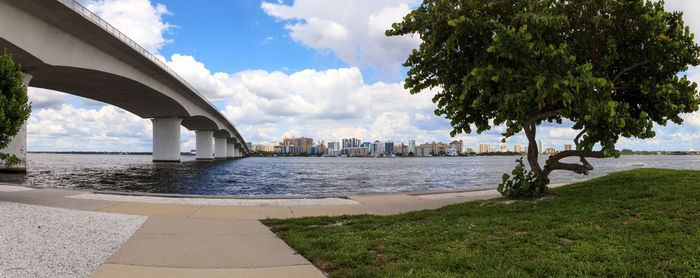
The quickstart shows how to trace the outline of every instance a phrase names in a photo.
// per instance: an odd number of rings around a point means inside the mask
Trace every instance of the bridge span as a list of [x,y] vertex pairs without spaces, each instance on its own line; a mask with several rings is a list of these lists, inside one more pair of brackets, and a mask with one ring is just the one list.
[[[196,90],[162,61],[83,6],[75,0],[0,0],[0,50],[5,49],[13,55],[14,61],[22,66],[25,84],[29,86],[55,90],[99,101],[119,107],[143,118],[151,119],[153,126],[153,162],[180,162],[180,125],[196,132],[197,159],[218,159],[244,156],[250,152],[244,140],[232,123]],[[5,150],[20,157],[22,163],[11,168],[0,166],[6,170],[26,172],[26,124]]]

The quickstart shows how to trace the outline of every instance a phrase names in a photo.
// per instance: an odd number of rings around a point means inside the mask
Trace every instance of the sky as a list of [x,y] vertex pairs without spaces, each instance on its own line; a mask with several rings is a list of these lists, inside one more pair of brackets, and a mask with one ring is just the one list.
[[[197,2],[178,0],[80,0],[84,5],[164,61],[208,99],[234,124],[246,141],[256,144],[273,144],[285,137],[311,137],[315,140],[337,141],[341,138],[403,142],[413,139],[420,142],[463,140],[466,146],[477,148],[479,143],[499,145],[504,127],[496,127],[481,134],[460,134],[451,139],[449,121],[434,114],[433,90],[412,95],[403,87],[407,69],[401,65],[421,40],[416,37],[386,37],[383,32],[421,2],[413,0],[212,0]],[[28,125],[28,151],[152,151],[152,125],[150,121],[110,105],[64,93],[29,87],[29,94],[33,109]],[[654,128],[658,136],[646,140],[621,138],[617,147],[638,150],[700,150],[700,113],[683,115],[685,123]],[[538,127],[538,138],[547,147],[562,149],[564,144],[570,144],[577,133],[566,124]],[[684,19],[693,32],[700,32],[700,0],[668,0],[667,9],[685,11]],[[195,148],[195,133],[182,127],[181,150],[188,151]],[[527,145],[526,138],[520,133],[505,143]],[[685,72],[692,81],[700,82],[700,68]]]

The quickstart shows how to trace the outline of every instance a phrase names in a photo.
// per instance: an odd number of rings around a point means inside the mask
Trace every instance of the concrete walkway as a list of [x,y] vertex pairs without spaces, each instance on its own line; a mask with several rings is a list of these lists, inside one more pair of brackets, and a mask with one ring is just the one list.
[[11,202],[88,211],[149,216],[137,232],[94,273],[91,277],[324,277],[323,273],[295,252],[258,220],[268,218],[287,218],[311,216],[331,216],[349,214],[366,214],[387,215],[416,210],[432,209],[451,204],[501,196],[494,190],[424,194],[406,194],[350,196],[334,204],[327,202],[322,205],[308,205],[310,200],[305,199],[264,202],[260,200],[254,205],[203,205],[197,199],[167,198],[156,198],[157,203],[151,198],[127,196],[116,201],[104,194],[94,194],[94,198],[87,196],[85,191],[50,189],[27,189],[0,185],[0,202]]

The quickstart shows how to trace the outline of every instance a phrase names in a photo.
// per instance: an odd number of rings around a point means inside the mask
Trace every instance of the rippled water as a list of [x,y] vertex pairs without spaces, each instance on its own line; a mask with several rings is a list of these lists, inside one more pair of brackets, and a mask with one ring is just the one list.
[[[292,158],[251,157],[242,159],[215,161],[193,161],[194,157],[183,155],[183,163],[152,163],[150,155],[32,154],[28,154],[29,166],[27,175],[0,174],[0,182],[46,187],[78,188],[83,189],[170,193],[213,195],[346,195],[350,194],[462,189],[467,188],[496,186],[504,173],[509,173],[514,166],[516,157],[446,157],[402,158]],[[700,169],[700,156],[623,156],[618,159],[589,159],[596,169],[588,177],[555,170],[551,178],[553,183],[581,180],[617,171],[643,167],[686,169]]]

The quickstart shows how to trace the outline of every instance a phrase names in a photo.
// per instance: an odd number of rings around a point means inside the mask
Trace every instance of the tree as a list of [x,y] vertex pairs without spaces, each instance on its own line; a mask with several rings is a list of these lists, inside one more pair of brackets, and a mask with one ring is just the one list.
[[[31,106],[28,102],[27,89],[23,84],[23,75],[19,66],[14,63],[11,55],[4,51],[0,58],[0,149],[7,147],[11,140],[18,132],[23,124],[28,118],[31,112]],[[0,161],[3,161],[6,166],[11,166],[19,163],[19,159],[14,155],[10,154],[0,153]]]
[[[403,66],[410,67],[405,85],[413,95],[425,89],[437,88],[433,102],[437,103],[436,115],[442,115],[452,122],[452,137],[459,133],[481,132],[504,123],[503,142],[523,130],[529,142],[527,160],[533,175],[525,179],[536,196],[545,188],[552,170],[567,170],[586,174],[593,168],[586,158],[620,157],[615,145],[621,137],[651,138],[655,136],[652,124],[683,123],[680,114],[697,111],[700,100],[696,91],[696,84],[677,74],[699,64],[700,48],[693,41],[693,35],[683,23],[681,12],[665,12],[663,2],[603,0],[426,0],[385,33],[389,36],[418,35],[423,41],[419,48],[412,52]],[[549,157],[543,168],[539,163],[535,129],[543,122],[565,124],[580,132],[573,140],[577,150],[564,151]],[[577,156],[581,163],[563,163],[560,159]],[[527,186],[521,179],[515,186]]]

